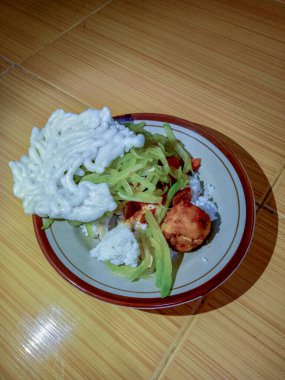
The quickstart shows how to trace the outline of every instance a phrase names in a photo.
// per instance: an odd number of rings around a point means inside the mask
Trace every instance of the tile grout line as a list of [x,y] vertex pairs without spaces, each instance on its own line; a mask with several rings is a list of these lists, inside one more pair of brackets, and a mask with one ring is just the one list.
[[[151,380],[160,380],[163,373],[170,363],[175,355],[175,354],[179,348],[183,343],[186,337],[187,333],[193,329],[196,322],[198,316],[197,313],[201,308],[206,300],[207,296],[204,296],[195,308],[192,314],[186,321],[183,325],[170,345],[166,351],[163,357],[151,377]],[[195,317],[192,320],[191,317]]]
[[54,42],[58,39],[60,38],[71,31],[83,22],[97,13],[108,5],[112,2],[112,0],[108,0],[103,4],[99,7],[97,8],[86,16],[82,17],[81,19],[71,26],[62,32],[45,44],[43,45],[39,48],[23,59],[19,61],[16,65],[18,66],[22,65],[25,61],[29,59],[42,50],[46,47]]
[[280,220],[285,220],[285,214],[278,212],[270,207],[270,206],[265,205],[264,204],[263,209],[266,211],[272,214],[276,214]]
[[9,65],[9,67],[8,67],[1,72],[0,74],[0,78],[2,78],[10,71],[14,68],[16,67],[16,63],[15,62],[11,60],[7,57],[3,55],[0,55],[0,61],[1,61]]
[[3,78],[4,78],[4,76],[10,72],[10,71],[16,67],[16,64],[13,65],[7,68],[0,73],[0,79]]
[[19,64],[15,64],[13,68],[21,72],[25,75],[35,80],[42,82],[47,85],[76,101],[85,106],[85,107],[94,108],[94,105],[92,105],[71,94],[60,87],[50,82],[42,77],[27,69]]
[[268,209],[278,214],[277,210],[274,210],[267,206],[265,204],[269,197],[271,193],[274,195],[273,192],[274,187],[275,187],[282,175],[285,167],[285,164],[283,163],[272,184],[268,190],[266,192],[263,198],[260,203],[259,208],[263,208],[263,207]]
[[263,209],[271,213],[272,214],[277,214],[278,216],[281,220],[285,220],[285,214],[278,212],[270,207],[270,206],[265,205],[264,207],[263,205]]
[[1,60],[5,63],[9,64],[10,65],[14,65],[17,63],[13,61],[4,55],[0,55],[0,60]]

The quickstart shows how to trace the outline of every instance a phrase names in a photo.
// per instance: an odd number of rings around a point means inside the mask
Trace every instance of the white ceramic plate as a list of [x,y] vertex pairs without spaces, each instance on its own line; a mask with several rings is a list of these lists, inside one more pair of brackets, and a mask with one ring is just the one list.
[[247,251],[253,235],[255,220],[255,212],[253,192],[248,178],[242,166],[234,154],[223,144],[211,135],[206,127],[200,126],[185,120],[165,115],[151,114],[132,114],[116,117],[120,121],[146,121],[148,131],[163,133],[162,123],[166,122],[170,123],[177,138],[183,142],[193,157],[198,157],[202,159],[202,163],[199,173],[202,180],[215,186],[214,200],[218,206],[220,218],[213,223],[212,234],[205,244],[193,253],[184,254],[173,254],[174,278],[173,288],[169,297],[161,298],[159,291],[155,286],[155,277],[132,282],[122,277],[115,276],[105,265],[90,257],[88,239],[83,237],[78,228],[72,226],[66,222],[56,222],[46,231],[41,229],[43,219],[33,216],[36,236],[45,255],[54,268],[69,282],[83,291],[101,300],[121,305],[145,309],[170,307],[187,302],[202,296],[218,286],[237,268]]

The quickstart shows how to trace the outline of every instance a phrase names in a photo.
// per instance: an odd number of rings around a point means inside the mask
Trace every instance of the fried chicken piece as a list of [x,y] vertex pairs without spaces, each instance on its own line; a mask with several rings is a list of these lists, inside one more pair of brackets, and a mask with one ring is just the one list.
[[203,242],[210,232],[211,228],[211,222],[208,214],[198,207],[188,202],[181,201],[169,210],[166,215],[161,226],[162,231],[165,237],[169,242],[173,249],[179,252],[185,252],[190,251],[202,244]]
[[177,204],[182,202],[186,203],[190,203],[191,199],[191,191],[190,187],[186,187],[186,188],[181,190],[176,193],[172,200],[172,204],[173,206],[177,205]]

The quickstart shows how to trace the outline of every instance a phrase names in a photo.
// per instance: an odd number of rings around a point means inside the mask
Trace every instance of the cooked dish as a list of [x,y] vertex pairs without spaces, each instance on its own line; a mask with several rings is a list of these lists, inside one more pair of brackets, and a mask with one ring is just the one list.
[[126,276],[130,282],[153,274],[162,297],[169,296],[172,285],[172,271],[171,248],[180,253],[190,252],[200,246],[210,233],[212,221],[217,217],[217,207],[213,200],[214,187],[199,179],[199,168],[203,163],[200,158],[193,157],[176,138],[169,124],[163,124],[164,134],[152,134],[144,129],[145,123],[120,123],[113,120],[109,109],[105,107],[101,110],[89,110],[77,115],[58,110],[53,113],[43,129],[33,128],[29,155],[22,157],[20,161],[10,163],[14,178],[14,194],[22,199],[25,213],[36,214],[44,218],[43,228],[49,228],[55,220],[64,220],[78,228],[92,241],[93,247],[90,251],[91,256],[102,262],[117,275]]

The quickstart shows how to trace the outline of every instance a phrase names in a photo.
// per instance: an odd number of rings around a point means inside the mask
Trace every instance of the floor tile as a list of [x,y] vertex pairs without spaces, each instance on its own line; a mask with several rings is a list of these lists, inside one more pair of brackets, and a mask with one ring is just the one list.
[[208,295],[205,303],[197,316],[185,338],[161,377],[163,379],[171,379],[175,378],[184,379],[237,379],[283,379],[285,366],[285,307],[279,301],[285,297],[285,220],[277,220],[277,215],[261,209],[258,216],[255,237],[251,248],[246,258],[234,275],[219,288]]
[[[283,1],[259,0],[168,0],[111,0],[49,0],[1,0],[0,5],[0,74],[0,121],[1,219],[0,238],[2,294],[0,316],[4,323],[0,353],[2,379],[87,379],[242,379],[285,379],[285,263],[284,173],[285,147],[284,111],[285,87],[285,9]],[[123,308],[100,302],[74,288],[55,272],[45,259],[36,241],[30,216],[24,215],[20,202],[12,194],[12,176],[7,163],[27,152],[31,130],[34,125],[42,127],[55,109],[62,108],[70,112],[81,112],[88,106],[99,108],[107,104],[114,114],[134,112],[155,112],[175,115],[206,125],[234,151],[246,169],[252,182],[257,202],[266,206],[259,208],[253,244],[243,262],[232,276],[203,300],[172,309],[147,312]],[[5,70],[13,61],[20,65],[16,68]],[[274,184],[273,193],[266,198]]]
[[1,53],[10,59],[18,62],[27,57],[40,48],[49,42],[53,40],[60,34],[74,25],[107,2],[103,0],[89,0],[82,2],[75,0],[70,1],[66,0],[62,0],[58,1],[54,0],[45,1],[21,0],[4,0],[0,2],[0,25],[1,23],[0,36]]
[[[257,201],[261,202],[280,170],[280,166],[285,157],[284,101],[285,95],[283,58],[285,54],[282,43],[285,32],[281,22],[284,15],[278,4],[270,8],[271,17],[266,16],[269,9],[260,7],[256,15],[257,2],[251,7],[246,3],[236,11],[235,2],[222,2],[210,1],[207,9],[198,1],[184,3],[156,1],[135,2],[124,0],[113,2],[73,30],[23,63],[24,67],[79,99],[92,106],[108,105],[114,113],[133,112],[154,112],[172,114],[206,125],[221,133],[238,145],[237,152],[245,151],[248,157],[239,157],[250,172]],[[268,38],[272,39],[272,48],[276,53],[273,58],[268,46]],[[254,28],[240,27],[251,22],[254,18]],[[275,71],[271,69],[274,60]]]

